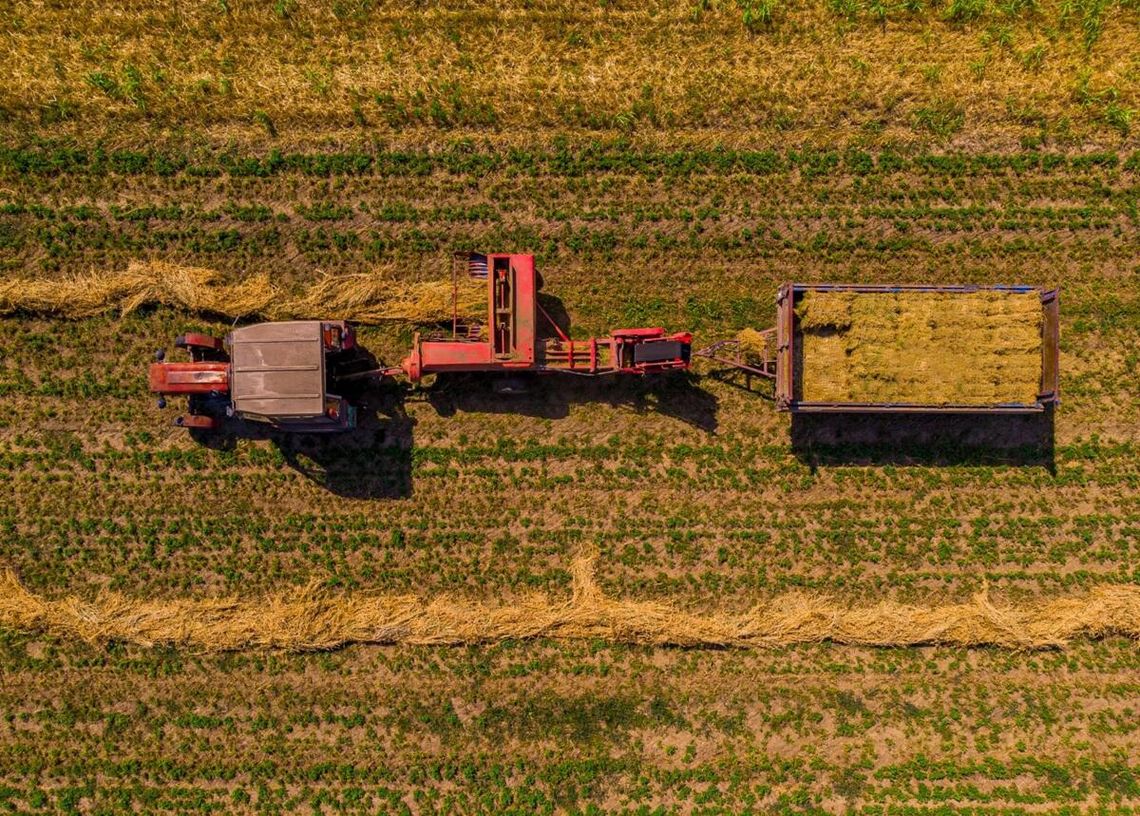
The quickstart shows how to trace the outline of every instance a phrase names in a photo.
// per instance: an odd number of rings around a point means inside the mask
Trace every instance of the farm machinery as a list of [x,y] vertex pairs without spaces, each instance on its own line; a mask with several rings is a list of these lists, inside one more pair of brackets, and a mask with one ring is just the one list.
[[[180,335],[174,346],[190,353],[188,362],[170,362],[161,350],[149,370],[149,387],[164,408],[168,396],[186,396],[189,411],[176,418],[175,425],[211,431],[228,418],[261,421],[284,431],[335,432],[355,427],[357,407],[344,394],[361,380],[400,376],[415,384],[427,375],[480,372],[495,376],[503,393],[520,390],[518,375],[533,373],[591,377],[614,375],[646,376],[689,368],[692,336],[687,333],[668,334],[663,328],[616,329],[603,338],[572,340],[542,306],[537,295],[543,284],[532,254],[467,254],[459,256],[453,274],[453,313],[450,333],[415,333],[409,355],[396,367],[367,367],[368,359],[358,347],[353,328],[344,321],[298,321],[263,323],[234,329],[224,338],[195,334]],[[457,307],[459,275],[487,282],[487,319],[473,322],[459,317]]]
[[161,349],[149,371],[149,390],[159,395],[158,407],[165,408],[167,396],[187,396],[188,412],[175,418],[175,424],[191,429],[214,430],[228,417],[266,422],[286,431],[333,432],[353,428],[356,420],[355,406],[338,393],[340,366],[355,357],[355,332],[345,321],[292,321],[257,324],[232,330],[224,339],[202,334],[186,333],[175,338],[174,347],[188,351],[190,362],[169,362]]
[[[778,410],[794,413],[956,414],[1019,414],[1044,412],[1059,402],[1059,290],[1017,285],[784,284],[776,292],[776,327],[761,331],[749,330],[693,352],[693,356],[720,365],[724,370],[744,374],[748,391],[756,379],[771,382],[771,397]],[[824,305],[822,319],[808,305]]]
[[[190,362],[166,362],[162,351],[150,370],[150,387],[163,406],[168,395],[188,396],[189,411],[174,421],[189,428],[213,429],[228,417],[266,422],[282,430],[316,432],[354,428],[357,408],[346,395],[357,381],[400,377],[414,384],[430,374],[481,373],[493,376],[499,394],[525,390],[519,375],[550,374],[585,377],[616,375],[644,376],[688,369],[694,357],[744,375],[751,391],[753,378],[771,383],[771,398],[778,410],[796,413],[1041,413],[1059,402],[1059,293],[1027,286],[784,284],[776,296],[776,327],[762,331],[751,330],[693,352],[691,333],[668,333],[662,328],[616,329],[604,337],[575,341],[546,311],[537,296],[543,283],[531,254],[466,254],[455,256],[451,331],[414,334],[410,351],[398,367],[383,367],[357,347],[353,328],[344,321],[302,321],[258,324],[235,329],[225,339],[187,333],[174,342],[190,353]],[[487,306],[484,320],[466,320],[457,313],[460,276],[486,283]]]

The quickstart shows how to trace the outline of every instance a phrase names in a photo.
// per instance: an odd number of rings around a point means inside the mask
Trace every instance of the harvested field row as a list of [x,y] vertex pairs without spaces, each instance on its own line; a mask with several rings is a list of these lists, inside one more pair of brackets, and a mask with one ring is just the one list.
[[455,645],[537,638],[572,640],[601,639],[613,642],[690,647],[767,648],[824,641],[861,646],[912,646],[933,644],[1031,649],[1063,647],[1075,637],[1140,636],[1140,587],[1100,586],[1082,598],[1063,598],[1020,605],[997,605],[982,591],[966,603],[937,606],[904,605],[886,600],[873,606],[849,607],[827,597],[787,594],[756,606],[743,615],[689,613],[667,603],[615,600],[604,595],[594,580],[594,559],[580,556],[572,565],[573,591],[570,598],[559,602],[539,593],[513,606],[497,606],[442,597],[427,601],[411,596],[326,595],[312,585],[290,595],[275,595],[257,601],[211,600],[136,601],[108,592],[89,603],[73,596],[53,602],[29,592],[9,570],[0,579],[0,626],[22,632],[44,631],[59,637],[88,641],[183,646],[210,651],[249,649],[322,650],[357,644]]
[[[336,317],[361,323],[406,322],[427,323],[451,320],[453,289],[451,281],[402,282],[382,272],[323,278],[310,285],[300,296],[293,297],[272,284],[267,275],[256,275],[232,284],[223,283],[218,272],[209,268],[183,266],[161,261],[131,262],[125,271],[109,274],[93,273],[64,280],[13,278],[0,280],[0,314],[33,313],[76,319],[116,311],[126,315],[144,306],[158,304],[182,308],[195,313],[228,318],[261,317],[274,320]],[[486,308],[485,283],[463,279],[458,287],[458,314],[470,317],[481,316]]]
[[987,405],[1006,403],[1031,403],[1037,396],[1041,372],[1041,305],[1038,292],[984,291],[965,293],[922,292],[872,293],[808,291],[796,307],[798,326],[803,344],[803,400],[817,402],[894,402]]
[[102,3],[9,3],[0,61],[7,81],[0,91],[0,132],[23,140],[29,133],[149,143],[157,131],[205,130],[219,144],[359,133],[411,136],[417,144],[445,143],[456,137],[509,142],[538,130],[568,129],[614,133],[691,133],[709,140],[742,143],[778,139],[790,144],[940,141],[956,137],[962,145],[1013,145],[1051,140],[1072,144],[1114,144],[1127,134],[1137,85],[1134,69],[1136,6],[1127,0],[1082,5],[1054,0],[1029,6],[988,3],[872,6],[854,3],[769,3],[759,10],[741,3],[480,3],[418,7],[395,3],[169,4],[132,2],[129,18]]

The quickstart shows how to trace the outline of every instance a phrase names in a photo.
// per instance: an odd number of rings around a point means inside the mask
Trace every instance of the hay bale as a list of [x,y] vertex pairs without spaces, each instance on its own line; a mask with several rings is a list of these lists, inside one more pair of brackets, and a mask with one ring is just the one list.
[[746,361],[753,364],[771,358],[772,344],[769,334],[749,328],[745,328],[736,334],[736,339]]
[[[983,406],[1004,403],[1032,403],[1037,397],[1041,366],[1041,307],[1037,292],[985,291],[961,294],[932,292],[864,293],[807,291],[797,306],[799,340],[803,349],[803,400],[814,402],[904,402],[933,405],[958,404]],[[837,328],[835,315],[847,315],[848,325]],[[833,369],[842,364],[842,373]]]
[[803,377],[806,398],[808,383],[811,383],[811,400],[822,402],[841,402],[851,400],[852,385],[848,360],[847,339],[843,334],[832,331],[828,333],[813,333],[813,346],[808,354],[806,348],[803,358]]
[[836,292],[825,298],[803,298],[797,306],[796,311],[800,327],[804,330],[845,329],[851,325],[852,315],[851,310],[855,303],[854,293]]

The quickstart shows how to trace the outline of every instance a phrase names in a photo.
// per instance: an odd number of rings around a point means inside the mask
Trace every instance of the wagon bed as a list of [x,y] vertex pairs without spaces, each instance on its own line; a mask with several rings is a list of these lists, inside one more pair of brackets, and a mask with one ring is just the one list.
[[1059,401],[1058,374],[1059,339],[1058,292],[1025,286],[907,286],[819,284],[784,284],[778,293],[775,338],[775,398],[778,409],[795,412],[1039,412]]

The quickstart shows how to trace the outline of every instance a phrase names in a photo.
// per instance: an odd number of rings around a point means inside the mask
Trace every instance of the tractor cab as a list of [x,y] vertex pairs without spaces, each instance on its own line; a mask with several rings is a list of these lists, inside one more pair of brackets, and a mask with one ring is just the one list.
[[331,392],[330,355],[343,350],[346,326],[312,320],[253,325],[234,330],[228,335],[226,344],[231,361],[231,398],[233,414],[244,419],[266,422],[286,430],[316,431],[349,429],[355,426],[355,409],[342,397]]
[[214,429],[227,417],[263,422],[285,431],[332,432],[355,428],[357,409],[335,391],[337,362],[355,352],[355,332],[343,321],[295,321],[260,324],[234,329],[224,340],[204,335],[183,335],[176,339],[175,346],[189,350],[192,362],[166,362],[162,351],[150,370],[150,390],[160,395],[160,406],[165,405],[165,396],[186,395],[189,401],[189,413],[174,420],[183,427]]

